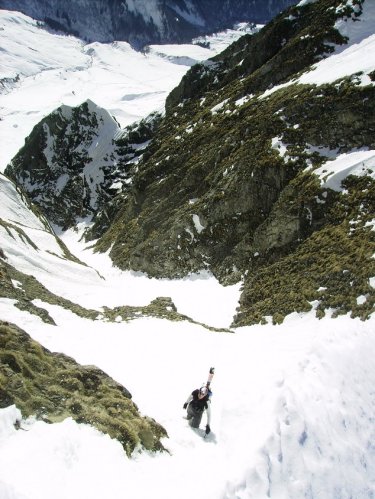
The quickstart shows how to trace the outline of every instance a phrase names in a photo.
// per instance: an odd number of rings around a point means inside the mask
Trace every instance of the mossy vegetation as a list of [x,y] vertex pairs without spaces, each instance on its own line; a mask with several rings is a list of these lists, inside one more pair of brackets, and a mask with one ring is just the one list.
[[128,456],[139,446],[154,451],[164,450],[160,439],[167,436],[166,430],[152,419],[141,415],[128,390],[107,375],[95,366],[80,366],[73,359],[62,354],[52,353],[30,338],[29,334],[12,324],[0,321],[0,408],[16,403],[24,418],[33,415],[40,419],[52,423],[71,417],[79,423],[87,423],[121,442]]
[[[157,137],[153,144],[153,153],[134,178],[135,189],[122,206],[112,225],[96,247],[100,250],[107,250],[115,239],[110,255],[119,267],[146,271],[151,275],[180,276],[208,265],[220,279],[226,272],[223,256],[237,255],[232,263],[245,273],[247,256],[238,252],[275,210],[275,204],[283,197],[290,196],[299,224],[304,223],[303,206],[309,202],[297,188],[291,188],[290,183],[306,166],[318,167],[325,161],[324,148],[345,151],[361,146],[373,147],[371,115],[374,92],[373,87],[358,87],[354,82],[344,81],[333,88],[329,85],[321,87],[294,85],[261,100],[254,98],[229,114],[210,115],[210,120],[200,123],[200,113],[192,132],[187,134],[182,131],[192,122],[186,122],[176,130],[165,123],[161,126],[160,148],[156,149]],[[271,144],[275,137],[286,146],[284,157]],[[193,214],[198,215],[205,229],[198,234],[193,221]],[[345,120],[344,110],[356,109],[349,120]],[[321,206],[319,218],[321,224],[324,210]],[[314,196],[319,194],[319,188],[314,190]],[[287,205],[278,204],[283,210]],[[368,103],[363,111],[363,102]]]
[[[375,290],[370,284],[370,279],[375,273],[375,263],[373,257],[375,249],[375,237],[373,227],[373,215],[375,211],[375,181],[367,177],[348,177],[344,184],[345,192],[337,195],[327,214],[324,226],[319,230],[315,231],[289,254],[268,265],[257,265],[246,278],[240,302],[240,310],[234,321],[235,326],[258,323],[264,321],[266,316],[271,316],[274,323],[279,323],[291,312],[308,312],[315,304],[317,317],[321,318],[328,312],[332,318],[345,314],[365,320],[375,311]],[[266,260],[271,258],[265,255]]]
[[187,316],[179,313],[176,307],[170,297],[158,297],[151,301],[149,305],[143,306],[121,306],[111,309],[107,307],[103,307],[103,315],[106,320],[115,321],[127,321],[141,318],[142,317],[153,317],[165,319],[176,322],[177,321],[187,321],[201,326],[211,331],[220,332],[232,332],[227,328],[216,328],[194,320]]
[[[305,69],[324,55],[333,51],[332,44],[342,44],[346,40],[334,27],[337,17],[354,15],[354,9],[347,6],[346,10],[339,9],[342,5],[341,0],[322,0],[301,7],[293,6],[287,9],[277,16],[260,31],[252,35],[246,35],[231,45],[221,53],[204,63],[192,67],[182,79],[180,84],[171,92],[167,99],[166,108],[168,113],[174,112],[176,107],[193,98],[198,99],[214,93],[229,85],[237,90],[242,89],[243,95],[262,91],[283,81]],[[360,0],[356,4],[362,4]]]
[[[319,315],[334,302],[336,312],[348,310],[365,319],[371,311],[371,289],[365,305],[357,306],[354,296],[362,286],[350,288],[350,298],[339,307],[341,293],[336,274],[327,270],[334,260],[344,261],[332,245],[330,260],[323,263],[329,239],[339,230],[331,225],[332,215],[347,198],[321,186],[313,170],[322,165],[334,151],[338,154],[365,147],[374,148],[375,111],[374,86],[359,86],[357,75],[319,86],[293,83],[265,96],[262,91],[299,74],[318,58],[332,50],[328,42],[341,44],[346,41],[333,27],[338,16],[357,16],[353,8],[340,9],[341,1],[322,0],[302,8],[294,7],[274,20],[258,34],[242,38],[210,62],[192,68],[167,100],[167,112],[134,177],[132,194],[123,202],[114,221],[97,245],[99,251],[111,249],[110,255],[118,267],[142,270],[153,276],[176,277],[207,267],[221,282],[229,284],[243,279],[243,294],[235,324],[255,323],[271,315],[279,323],[288,312],[309,310],[313,300],[320,300]],[[371,254],[371,236],[350,237],[344,245],[350,259],[365,246]],[[322,251],[314,250],[316,259],[322,263],[311,269],[304,253],[315,238],[322,241]],[[364,259],[361,282],[372,277],[371,261]],[[342,212],[339,225],[350,224],[350,212]],[[364,195],[371,205],[371,194],[369,189]],[[321,287],[327,287],[325,294],[315,291]],[[332,286],[318,283],[332,279]],[[275,284],[270,278],[277,274]]]

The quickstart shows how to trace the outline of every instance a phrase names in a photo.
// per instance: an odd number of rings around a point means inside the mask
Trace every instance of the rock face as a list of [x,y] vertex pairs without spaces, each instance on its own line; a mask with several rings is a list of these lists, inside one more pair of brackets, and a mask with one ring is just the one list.
[[[354,315],[366,316],[374,306],[370,298],[363,307],[356,305],[355,295],[374,296],[369,282],[374,263],[370,260],[373,235],[364,228],[372,210],[358,208],[356,216],[363,221],[356,244],[354,233],[345,244],[351,264],[335,250],[328,262],[327,253],[331,238],[345,237],[331,234],[349,223],[343,205],[358,196],[360,181],[353,180],[347,197],[323,188],[312,171],[326,161],[323,150],[343,152],[363,147],[374,148],[374,86],[357,86],[355,78],[345,78],[333,85],[291,85],[262,98],[263,91],[290,79],[333,50],[332,44],[342,44],[346,41],[334,27],[337,17],[356,14],[336,8],[339,1],[323,0],[282,13],[257,34],[243,37],[215,58],[192,68],[167,100],[167,113],[145,153],[133,180],[132,195],[127,198],[110,227],[98,243],[98,250],[109,250],[116,266],[145,271],[150,275],[176,277],[207,267],[223,284],[243,280],[243,292],[235,325],[242,325],[260,321],[271,315],[276,322],[293,310],[310,310],[313,300],[322,303],[320,314],[330,306],[341,314],[354,310]],[[351,281],[359,284],[356,289],[343,283],[343,270],[353,276],[363,273]],[[296,254],[304,261],[293,279],[289,279]],[[311,251],[321,266],[319,271],[308,264]],[[367,196],[372,207],[373,182],[370,178]],[[321,235],[322,247],[318,252],[313,238]],[[287,272],[282,281],[273,279],[278,272]],[[355,244],[368,247],[365,253],[355,250]],[[323,299],[319,291],[323,281],[327,284]],[[338,270],[330,280],[332,266]],[[356,269],[355,257],[362,270]]]
[[47,422],[55,422],[71,417],[78,422],[90,424],[120,441],[129,456],[136,446],[141,445],[148,450],[163,450],[160,439],[166,435],[164,428],[148,417],[141,416],[127,389],[115,381],[95,366],[81,366],[65,355],[52,353],[30,338],[29,334],[12,324],[0,320],[0,405],[1,409],[15,403],[24,416],[34,415]]
[[182,42],[190,40],[195,36],[212,32],[219,29],[231,27],[234,23],[246,21],[265,23],[287,6],[297,2],[293,0],[273,0],[266,2],[262,0],[233,0],[225,2],[221,0],[168,0],[167,2],[158,0],[126,0],[117,2],[108,0],[48,0],[0,0],[0,8],[19,11],[35,19],[43,21],[53,28],[62,30],[89,41],[107,42],[124,40],[139,48],[151,43],[161,43]]
[[[80,218],[91,219],[106,202],[113,200],[117,193],[126,191],[131,182],[132,171],[153,130],[157,125],[159,118],[156,114],[138,124],[123,130],[109,113],[88,100],[77,108],[62,106],[43,120],[35,127],[22,148],[6,169],[6,175],[22,186],[51,222],[65,229],[74,226]],[[105,226],[106,215],[104,220],[97,220],[96,225]],[[108,204],[106,213],[112,210]]]
[[[334,155],[363,148],[375,149],[375,86],[358,84],[358,74],[321,86],[292,83],[294,79],[314,63],[334,50],[334,44],[345,44],[345,39],[334,27],[339,18],[355,18],[361,14],[361,2],[352,7],[338,0],[321,0],[292,8],[278,16],[257,33],[243,37],[215,58],[192,67],[168,98],[166,115],[152,131],[152,140],[144,149],[136,168],[128,172],[130,180],[118,195],[96,207],[99,222],[90,237],[101,236],[96,245],[98,251],[110,251],[114,264],[123,269],[139,270],[157,277],[180,277],[203,268],[208,269],[224,284],[243,281],[243,290],[235,326],[256,323],[270,316],[278,323],[290,312],[309,310],[315,301],[319,317],[329,308],[336,314],[349,312],[364,319],[374,310],[374,291],[368,279],[374,275],[374,232],[370,230],[374,210],[374,181],[370,176],[347,178],[342,194],[323,187],[313,171]],[[8,172],[20,183],[26,163],[14,161]],[[273,91],[275,86],[287,82],[289,86]],[[358,295],[367,298],[357,302]]]

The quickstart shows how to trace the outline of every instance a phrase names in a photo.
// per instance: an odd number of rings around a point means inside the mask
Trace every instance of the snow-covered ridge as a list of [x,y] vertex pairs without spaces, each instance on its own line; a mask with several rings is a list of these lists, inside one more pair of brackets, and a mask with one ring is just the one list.
[[[31,211],[30,206],[23,197],[10,180],[0,173],[0,196],[3,201],[0,213],[0,247],[8,262],[21,271],[28,269],[34,265],[38,269],[40,266],[40,260],[49,260],[51,265],[55,265],[65,258],[62,248],[58,243],[54,233],[47,220],[41,215],[37,216]],[[16,246],[18,251],[13,251]]]
[[218,0],[203,1],[199,0],[125,0],[118,2],[103,0],[50,0],[46,3],[35,0],[1,0],[1,8],[19,11],[50,26],[73,34],[87,41],[111,42],[117,40],[127,41],[137,48],[142,48],[149,43],[169,43],[188,42],[195,36],[202,35],[228,27],[237,22],[265,22],[293,3],[293,0],[274,0],[268,3],[261,0],[230,2]]
[[264,92],[259,98],[265,98],[282,88],[295,84],[311,84],[322,85],[328,83],[332,83],[346,77],[351,76],[362,86],[375,84],[374,80],[369,76],[375,69],[375,36],[374,32],[375,20],[375,3],[370,0],[365,0],[363,4],[361,14],[355,18],[341,18],[336,22],[336,27],[343,36],[347,37],[348,43],[341,45],[336,45],[334,53],[314,64],[308,72],[303,73],[300,77],[274,87]]

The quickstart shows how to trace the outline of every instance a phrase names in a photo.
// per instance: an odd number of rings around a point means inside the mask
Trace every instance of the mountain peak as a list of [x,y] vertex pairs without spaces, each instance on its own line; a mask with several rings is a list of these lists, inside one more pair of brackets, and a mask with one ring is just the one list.
[[40,2],[36,0],[0,0],[0,8],[18,11],[44,22],[52,28],[65,31],[90,42],[95,41],[106,42],[124,40],[139,48],[151,43],[179,43],[189,41],[196,36],[227,28],[239,21],[264,22],[270,19],[286,6],[293,4],[296,0],[274,0],[268,3],[262,0],[227,2],[219,0],[169,0],[165,3],[158,0],[127,0],[120,2],[93,0],[84,0],[78,3],[71,0]]

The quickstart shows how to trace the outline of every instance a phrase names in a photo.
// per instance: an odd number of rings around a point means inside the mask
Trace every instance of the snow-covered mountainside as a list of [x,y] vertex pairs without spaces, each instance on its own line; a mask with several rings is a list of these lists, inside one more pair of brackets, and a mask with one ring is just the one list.
[[[5,171],[23,187],[49,218],[63,228],[74,226],[80,217],[91,215],[95,220],[85,237],[96,241],[96,250],[109,252],[115,264],[123,269],[142,271],[154,277],[180,277],[206,269],[225,284],[241,282],[243,289],[234,325],[246,325],[271,319],[277,324],[293,311],[308,311],[317,303],[316,314],[321,317],[333,310],[336,315],[351,312],[353,317],[368,318],[374,309],[374,292],[369,280],[374,274],[373,248],[374,178],[374,36],[372,32],[375,17],[374,4],[366,1],[354,5],[333,0],[303,2],[278,16],[257,33],[244,36],[220,54],[191,68],[166,100],[166,114],[149,133],[137,160],[123,158],[108,155],[108,137],[101,138],[96,126],[98,116],[88,116],[78,108],[73,111],[74,119],[62,127],[46,126],[56,121],[52,116],[39,125]],[[97,165],[93,156],[97,148],[106,152]],[[108,189],[112,184],[119,186],[113,193]],[[46,199],[40,196],[48,184]],[[100,187],[95,178],[105,180]],[[96,177],[97,167],[103,176]]]
[[[280,15],[256,35],[243,37],[211,60],[188,69],[193,59],[201,62],[213,47],[152,47],[143,56],[124,44],[83,44],[78,39],[48,33],[21,14],[0,12],[5,20],[0,55],[4,65],[0,128],[3,166],[10,162],[11,141],[15,153],[24,145],[8,170],[17,183],[0,173],[0,499],[131,499],[200,499],[373,499],[375,494],[375,394],[374,333],[375,245],[374,40],[375,6],[373,0],[303,0],[293,9]],[[206,381],[209,366],[217,368],[212,383],[210,434],[205,434],[206,417],[197,431],[190,428],[183,405],[189,393]],[[184,78],[168,98],[165,113],[146,115],[161,108],[179,73]],[[140,122],[126,115],[122,124],[112,109],[126,113],[132,104]],[[155,271],[165,278],[152,278],[139,269]],[[89,228],[91,242],[80,236]],[[94,57],[86,67],[88,52]],[[24,134],[23,121],[31,128]]]
[[0,35],[0,106],[1,110],[0,131],[2,151],[0,157],[1,172],[22,146],[35,125],[61,105],[78,106],[88,99],[105,109],[124,127],[144,118],[153,111],[163,111],[166,97],[179,82],[191,65],[215,55],[252,28],[242,24],[235,28],[202,39],[205,47],[195,44],[170,46],[153,46],[145,53],[136,52],[125,42],[106,44],[97,43],[87,44],[78,38],[63,36],[46,30],[36,21],[17,12],[0,11],[1,30]]
[[265,23],[287,6],[297,2],[293,0],[273,0],[266,2],[262,0],[232,0],[224,2],[220,0],[169,0],[165,2],[158,0],[126,0],[117,2],[106,0],[82,0],[78,1],[66,0],[53,1],[27,0],[0,0],[0,8],[18,11],[38,20],[43,21],[53,28],[62,30],[88,41],[110,42],[124,40],[138,48],[151,43],[175,43],[189,41],[197,35],[211,33],[224,28],[228,28],[236,22],[247,21],[258,23]]

